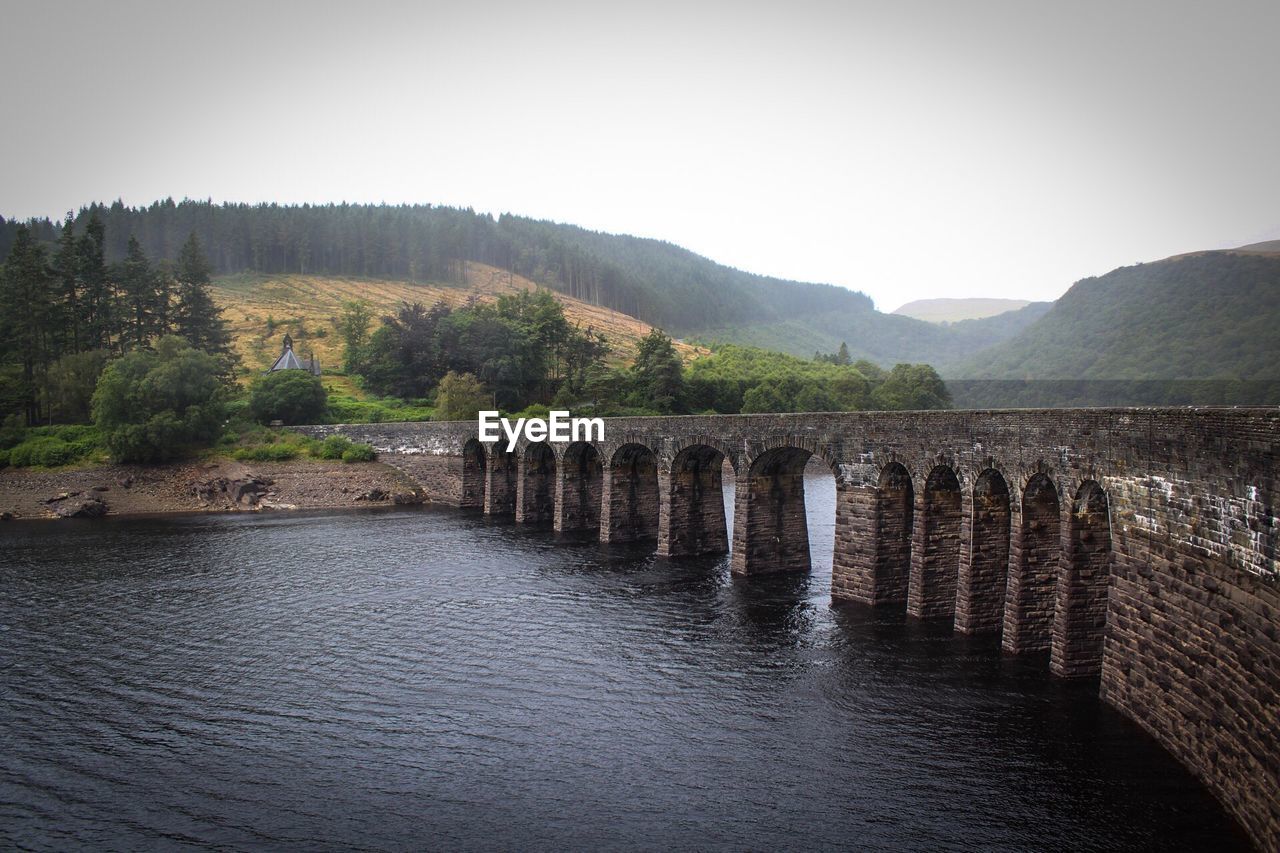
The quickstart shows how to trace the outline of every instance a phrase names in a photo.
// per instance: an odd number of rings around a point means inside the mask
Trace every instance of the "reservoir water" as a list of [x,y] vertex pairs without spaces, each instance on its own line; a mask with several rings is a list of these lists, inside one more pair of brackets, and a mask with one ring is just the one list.
[[47,849],[176,849],[200,844],[236,849],[968,849],[1247,849],[1247,840],[1210,796],[1143,732],[1098,702],[1096,685],[1052,680],[1044,660],[1002,657],[995,638],[967,639],[889,611],[830,606],[834,487],[828,475],[807,480],[814,573],[749,581],[730,579],[727,558],[667,562],[652,556],[652,545],[611,547],[452,510],[427,508],[300,514],[227,515],[79,523],[10,523],[0,529],[0,847]]

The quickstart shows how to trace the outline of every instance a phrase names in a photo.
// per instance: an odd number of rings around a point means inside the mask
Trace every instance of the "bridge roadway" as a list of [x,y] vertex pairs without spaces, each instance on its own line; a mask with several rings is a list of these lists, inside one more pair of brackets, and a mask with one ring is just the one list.
[[[1276,552],[1279,409],[1150,408],[803,414],[605,419],[605,440],[590,442],[489,443],[478,441],[476,422],[308,426],[299,430],[318,437],[337,433],[368,444],[419,483],[428,499],[568,531],[596,531],[603,542],[652,540],[663,557],[731,552],[731,570],[739,576],[810,569],[803,470],[813,456],[834,474],[837,493],[832,601],[904,608],[912,618],[949,620],[960,633],[998,634],[1008,654],[1047,654],[1049,670],[1061,677],[1100,677],[1101,697],[1135,720],[1204,780],[1264,849],[1280,849],[1280,575]],[[729,541],[721,491],[725,475],[735,480],[734,523]]]

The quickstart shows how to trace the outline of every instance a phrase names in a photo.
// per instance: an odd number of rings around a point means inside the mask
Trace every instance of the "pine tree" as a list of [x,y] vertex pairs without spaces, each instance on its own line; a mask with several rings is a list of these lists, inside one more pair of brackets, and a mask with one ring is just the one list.
[[27,424],[34,425],[41,419],[38,392],[51,359],[54,305],[53,294],[54,282],[44,247],[35,242],[28,227],[17,228],[14,241],[0,278],[0,345],[7,357],[15,357],[21,367],[21,385],[19,389]]
[[144,253],[136,237],[131,236],[127,246],[125,259],[116,267],[115,274],[122,304],[118,331],[121,349],[142,348],[162,331],[163,317],[167,307],[160,305],[162,290],[159,284],[159,277]]
[[196,235],[192,232],[182,247],[174,270],[177,302],[173,314],[174,333],[186,339],[194,348],[210,353],[224,356],[229,354],[231,339],[221,312],[209,294],[212,268]]
[[81,285],[79,255],[74,230],[73,213],[67,212],[54,261],[54,266],[57,278],[58,296],[60,302],[57,321],[59,349],[61,354],[79,352],[82,348],[82,327],[83,319],[80,301],[80,289]]
[[632,368],[639,403],[664,414],[678,412],[682,408],[684,393],[683,365],[670,337],[655,327],[639,344],[636,359]]
[[83,320],[83,349],[108,349],[112,343],[111,334],[114,323],[111,287],[105,257],[105,227],[95,210],[90,216],[83,235],[77,239],[78,270],[82,289],[81,307]]

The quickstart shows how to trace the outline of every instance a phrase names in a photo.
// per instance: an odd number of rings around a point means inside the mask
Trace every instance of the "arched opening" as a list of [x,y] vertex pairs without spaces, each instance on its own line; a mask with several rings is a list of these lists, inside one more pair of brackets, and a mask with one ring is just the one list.
[[660,478],[660,494],[664,499],[660,506],[657,553],[669,557],[726,553],[729,549],[723,494],[722,471],[725,456],[719,449],[706,445],[693,445],[680,451],[673,460],[669,475]]
[[459,506],[466,508],[480,508],[484,506],[486,456],[483,446],[475,437],[464,443],[462,463],[462,489]]
[[872,605],[906,605],[906,589],[911,572],[911,536],[915,521],[915,487],[911,483],[911,474],[901,462],[891,462],[882,468],[868,506],[860,513],[871,523],[851,545],[861,563],[854,570],[864,579],[851,597]]
[[805,496],[805,468],[812,452],[801,448],[786,446],[765,451],[751,462],[745,481],[738,479],[734,513],[734,545],[731,563],[732,572],[739,575],[809,571],[811,563]]
[[962,502],[960,483],[954,471],[947,465],[937,465],[929,472],[920,501],[920,510],[915,521],[907,610],[909,615],[919,618],[954,618],[957,581],[961,548]]
[[1010,653],[1021,653],[1048,650],[1055,603],[1056,583],[1061,546],[1059,502],[1056,487],[1046,474],[1038,473],[1031,477],[1024,489],[1018,518],[1013,530],[1003,627],[1002,645]]
[[1111,537],[1107,496],[1097,481],[1084,481],[1076,494],[1068,522],[1068,529],[1058,583],[1051,649],[1051,672],[1062,677],[1091,677],[1100,674],[1106,623],[1111,554]]
[[525,447],[521,455],[516,506],[516,522],[530,524],[552,523],[554,519],[556,463],[554,453],[547,443],[535,443]]
[[652,450],[641,444],[625,444],[616,451],[604,473],[601,502],[600,539],[605,542],[627,542],[654,539],[658,534],[660,500],[659,495],[657,458]]
[[971,509],[967,520],[968,528],[967,544],[960,564],[956,600],[955,628],[964,634],[997,633],[1002,623],[1010,547],[1010,494],[1006,480],[998,471],[988,468],[980,473],[974,484]]
[[510,515],[515,512],[520,468],[518,453],[503,450],[496,444],[490,447],[487,460],[484,511],[488,515]]
[[594,446],[585,442],[576,442],[568,445],[562,458],[556,486],[557,490],[554,515],[554,526],[557,531],[598,531],[600,526],[602,479],[602,460]]

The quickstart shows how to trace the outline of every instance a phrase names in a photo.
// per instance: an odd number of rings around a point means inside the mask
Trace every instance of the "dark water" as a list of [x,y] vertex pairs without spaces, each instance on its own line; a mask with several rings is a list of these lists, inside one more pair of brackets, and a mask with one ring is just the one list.
[[641,548],[607,548],[451,511],[429,509],[6,526],[0,530],[0,688],[0,847],[167,849],[200,843],[236,848],[509,849],[615,848],[1234,849],[1245,841],[1208,794],[1135,727],[1098,703],[1095,687],[1055,683],[1041,662],[1002,659],[995,641],[957,639],[948,629],[858,607],[832,610],[828,594],[833,490],[830,479],[809,482],[816,569],[813,576],[733,582],[724,559],[666,563]]

